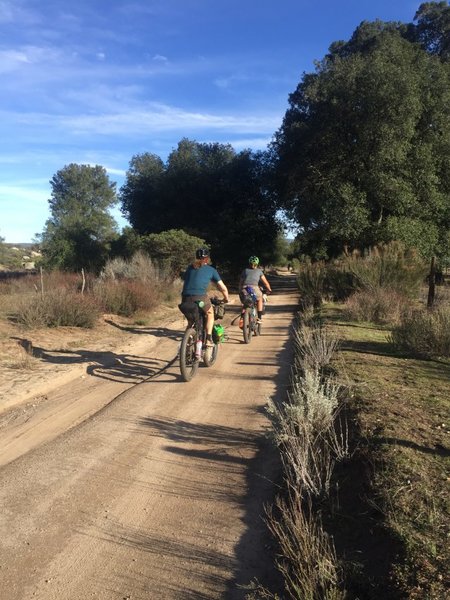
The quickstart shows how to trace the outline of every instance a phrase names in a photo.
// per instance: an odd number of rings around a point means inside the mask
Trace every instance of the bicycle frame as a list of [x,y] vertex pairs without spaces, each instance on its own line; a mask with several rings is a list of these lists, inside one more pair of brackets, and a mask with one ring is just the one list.
[[258,315],[257,314],[257,309],[256,302],[252,302],[250,306],[243,306],[243,333],[244,341],[246,344],[250,343],[252,336],[256,336],[261,334],[261,324],[257,322]]
[[182,376],[185,381],[190,381],[196,373],[201,360],[203,360],[204,365],[208,367],[212,366],[216,361],[219,349],[218,342],[213,342],[212,346],[206,346],[207,333],[206,330],[206,315],[196,302],[197,306],[197,312],[194,319],[188,319],[188,324],[184,333],[180,348],[180,368]]

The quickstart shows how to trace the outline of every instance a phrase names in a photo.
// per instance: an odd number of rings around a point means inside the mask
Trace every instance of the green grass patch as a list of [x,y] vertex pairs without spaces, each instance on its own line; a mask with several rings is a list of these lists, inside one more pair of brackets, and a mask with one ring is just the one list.
[[[387,568],[390,592],[397,598],[403,597],[439,600],[446,597],[450,588],[450,543],[449,479],[450,457],[449,443],[450,419],[450,359],[426,360],[409,356],[391,344],[389,340],[390,331],[386,328],[348,320],[341,305],[325,305],[322,315],[336,330],[341,341],[339,350],[334,366],[340,379],[349,389],[349,410],[354,416],[355,456],[364,459],[368,481],[365,492],[368,509],[372,509],[371,530],[366,532],[367,538],[383,531],[389,534],[381,543],[387,544],[389,539],[396,540],[398,547]],[[374,550],[369,546],[358,562],[369,569]],[[361,523],[367,526],[366,517],[354,520],[354,527]]]

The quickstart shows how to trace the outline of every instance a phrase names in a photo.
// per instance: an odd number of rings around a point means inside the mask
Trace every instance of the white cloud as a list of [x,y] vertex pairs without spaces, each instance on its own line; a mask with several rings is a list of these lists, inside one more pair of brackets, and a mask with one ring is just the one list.
[[105,167],[105,168],[108,174],[113,175],[120,177],[125,177],[126,175],[126,170],[122,169],[113,168],[106,166]]
[[250,148],[253,150],[265,150],[270,142],[272,141],[272,135],[267,137],[259,137],[243,139],[230,140],[229,142],[237,151],[242,150]]
[[49,63],[55,63],[60,57],[59,51],[53,48],[34,46],[24,46],[17,48],[13,48],[0,51],[0,73],[13,72],[22,69],[25,65],[29,67],[33,65],[39,65],[44,64],[48,68]]
[[47,190],[43,189],[36,189],[35,183],[28,186],[6,185],[0,185],[0,204],[3,202],[9,202],[13,203],[25,201],[35,203],[40,203],[48,201],[49,194]]
[[24,64],[30,64],[30,60],[26,53],[27,52],[16,50],[5,50],[0,52],[0,73],[5,73],[13,71]]
[[[147,135],[152,132],[170,131],[207,130],[218,130],[236,133],[256,133],[271,134],[280,124],[280,115],[265,115],[257,116],[244,114],[238,115],[216,114],[186,111],[180,108],[157,104],[153,104],[146,108],[141,108],[107,114],[92,115],[86,114],[59,117],[59,126],[75,134],[87,133],[91,135],[95,133],[105,135],[121,134],[130,135],[142,134]],[[43,120],[50,120],[50,116],[46,116]],[[33,115],[32,120],[36,119]]]
[[153,56],[152,60],[158,62],[162,62],[164,63],[168,61],[168,58],[162,55],[158,54],[157,54]]

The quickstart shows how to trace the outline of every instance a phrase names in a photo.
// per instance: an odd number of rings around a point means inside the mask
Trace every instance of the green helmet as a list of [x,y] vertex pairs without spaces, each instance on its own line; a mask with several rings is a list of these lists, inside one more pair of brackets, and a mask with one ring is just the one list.
[[249,260],[249,264],[252,264],[259,265],[259,258],[256,256],[250,256]]

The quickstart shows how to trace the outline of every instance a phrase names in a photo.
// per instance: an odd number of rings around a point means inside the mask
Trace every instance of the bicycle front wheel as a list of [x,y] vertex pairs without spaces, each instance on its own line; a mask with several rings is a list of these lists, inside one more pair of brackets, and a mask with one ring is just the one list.
[[210,347],[206,347],[204,351],[203,358],[204,363],[206,367],[210,367],[216,362],[219,350],[219,345],[218,343],[214,343],[214,345]]
[[185,332],[181,343],[180,352],[180,369],[182,377],[186,382],[190,381],[194,376],[199,366],[199,359],[196,358],[196,352],[197,332],[194,327],[188,327]]
[[244,341],[246,344],[250,343],[252,335],[252,327],[250,311],[249,309],[246,309],[243,316],[243,333]]

